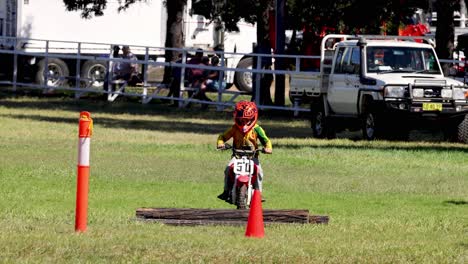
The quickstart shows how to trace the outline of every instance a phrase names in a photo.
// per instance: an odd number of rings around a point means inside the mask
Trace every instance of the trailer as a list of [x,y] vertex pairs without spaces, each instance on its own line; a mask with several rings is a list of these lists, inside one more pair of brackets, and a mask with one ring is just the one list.
[[[36,0],[32,1],[12,0],[0,0],[0,49],[21,49],[26,53],[19,57],[18,77],[22,80],[50,86],[65,86],[74,80],[70,76],[80,75],[80,79],[89,81],[90,86],[101,87],[110,63],[102,58],[109,58],[114,45],[129,45],[133,53],[142,60],[164,61],[164,50],[166,34],[167,12],[162,0],[156,0],[137,2],[124,11],[118,12],[119,2],[109,0],[103,16],[83,19],[80,12],[66,10],[63,1]],[[211,53],[215,48],[223,46],[225,52],[240,53],[225,57],[225,66],[231,68],[251,68],[252,61],[249,55],[256,40],[256,25],[239,22],[240,32],[225,32],[201,15],[192,14],[192,1],[188,1],[183,16],[184,43],[186,48],[200,48]],[[225,80],[230,84],[235,83],[240,90],[252,90],[246,75],[241,72],[227,71]],[[0,78],[10,78],[11,68],[8,62],[13,61],[10,54],[0,54],[4,63],[0,68]]]

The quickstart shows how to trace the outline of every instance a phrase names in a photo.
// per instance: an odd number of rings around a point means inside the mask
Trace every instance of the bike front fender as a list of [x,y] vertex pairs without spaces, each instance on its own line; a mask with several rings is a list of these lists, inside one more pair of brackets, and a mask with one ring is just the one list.
[[237,177],[237,182],[243,184],[247,184],[249,182],[249,178],[251,178],[247,175],[241,175]]

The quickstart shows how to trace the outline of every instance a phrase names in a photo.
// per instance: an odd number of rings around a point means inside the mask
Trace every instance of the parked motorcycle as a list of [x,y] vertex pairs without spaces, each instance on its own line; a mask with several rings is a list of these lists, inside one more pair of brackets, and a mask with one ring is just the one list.
[[224,150],[232,149],[232,155],[233,159],[229,169],[229,175],[231,184],[227,184],[232,187],[229,193],[230,197],[226,201],[235,205],[236,205],[237,209],[246,209],[250,207],[250,205],[254,190],[254,185],[257,181],[257,166],[253,160],[258,151],[264,152],[264,150],[256,149],[258,150],[244,149],[236,149],[226,143]]

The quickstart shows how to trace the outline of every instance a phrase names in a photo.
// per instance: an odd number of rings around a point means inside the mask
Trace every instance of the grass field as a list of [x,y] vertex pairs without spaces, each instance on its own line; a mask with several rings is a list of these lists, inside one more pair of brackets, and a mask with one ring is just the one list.
[[[304,119],[261,114],[260,121],[273,142],[274,155],[260,157],[266,176],[264,182],[264,209],[309,209],[311,214],[329,215],[329,225],[266,225],[264,239],[245,238],[245,227],[221,226],[182,227],[137,221],[135,215],[136,209],[142,207],[213,208],[234,208],[216,198],[222,187],[222,173],[230,153],[214,151],[216,136],[232,123],[230,112],[201,111],[196,108],[180,110],[163,104],[142,105],[130,102],[115,102],[111,104],[95,100],[75,100],[59,98],[0,97],[0,263],[468,263],[468,145],[431,141],[413,140],[408,142],[366,141],[342,138],[328,141],[310,138],[309,123]],[[78,128],[79,111],[90,111],[94,120],[94,133],[91,141],[91,168],[87,233],[74,233]]]

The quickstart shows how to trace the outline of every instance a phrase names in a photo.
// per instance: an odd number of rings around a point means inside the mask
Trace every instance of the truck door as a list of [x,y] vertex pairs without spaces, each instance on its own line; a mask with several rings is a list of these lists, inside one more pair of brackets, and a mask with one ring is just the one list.
[[337,54],[332,74],[330,75],[330,79],[328,93],[328,99],[331,109],[338,114],[357,114],[357,97],[359,89],[360,51],[358,47],[340,47]]
[[361,55],[359,47],[353,47],[351,53],[348,69],[347,76],[347,84],[346,95],[347,101],[346,105],[347,109],[347,113],[354,114],[358,114],[358,99],[359,91],[361,87],[360,78],[360,57]]

